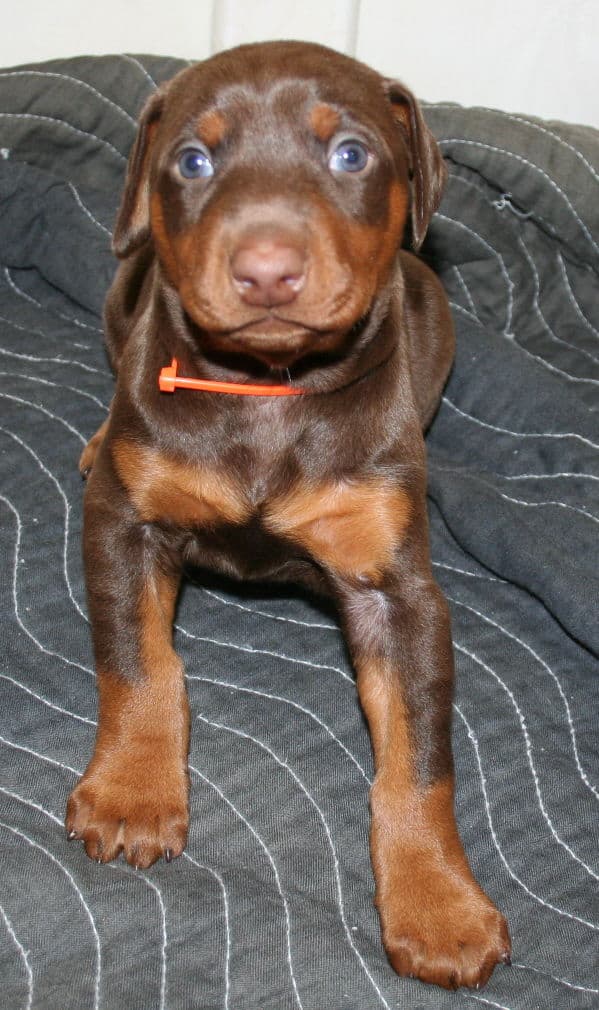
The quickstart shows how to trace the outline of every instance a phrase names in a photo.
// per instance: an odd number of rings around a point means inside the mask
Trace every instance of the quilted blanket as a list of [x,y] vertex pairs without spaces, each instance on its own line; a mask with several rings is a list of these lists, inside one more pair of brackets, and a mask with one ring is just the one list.
[[458,334],[457,361],[428,438],[431,535],[436,576],[450,600],[457,667],[454,721],[458,823],[476,875],[509,919],[514,948],[513,967],[498,967],[484,991],[448,993],[394,975],[381,948],[367,844],[371,750],[336,615],[304,595],[196,578],[187,580],[177,615],[176,644],[186,664],[193,723],[191,751],[192,815],[188,851],[175,862],[138,873],[121,861],[99,868],[65,838],[62,821],[67,796],[91,754],[96,714],[95,686],[80,553],[82,486],[76,465],[80,450],[105,417],[113,383],[102,345],[101,303],[115,268],[109,239],[138,111],[145,98],[182,64],[168,58],[123,56],[75,59],[0,71],[0,1006],[4,1010],[463,1010],[476,1006],[520,1010],[599,1007],[599,620],[599,135],[589,129],[454,105],[430,105],[425,112],[450,167],[450,181],[424,251],[449,291]]

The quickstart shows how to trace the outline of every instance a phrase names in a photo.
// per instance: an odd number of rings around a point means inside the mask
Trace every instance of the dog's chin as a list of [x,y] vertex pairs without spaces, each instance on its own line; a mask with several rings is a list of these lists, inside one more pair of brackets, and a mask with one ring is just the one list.
[[289,368],[305,356],[334,349],[335,344],[339,341],[339,336],[332,333],[313,330],[295,323],[285,323],[272,319],[268,319],[241,328],[225,332],[212,332],[207,334],[210,345],[218,352],[254,358],[271,370],[277,370]]

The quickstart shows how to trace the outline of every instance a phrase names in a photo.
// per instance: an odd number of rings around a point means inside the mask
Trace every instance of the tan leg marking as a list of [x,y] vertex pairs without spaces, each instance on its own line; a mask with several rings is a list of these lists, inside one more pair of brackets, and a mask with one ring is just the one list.
[[509,958],[510,942],[505,921],[474,879],[457,831],[453,806],[453,780],[451,776],[425,788],[418,784],[409,726],[396,674],[382,663],[369,662],[358,669],[358,690],[371,732],[377,774],[371,792],[371,854],[376,883],[376,902],[380,916],[384,947],[395,970],[447,988],[484,985],[498,962]]
[[145,868],[164,855],[168,860],[182,853],[186,841],[188,821],[188,783],[187,756],[189,736],[189,708],[185,689],[182,664],[171,646],[171,632],[176,589],[168,579],[160,578],[147,586],[139,605],[141,628],[141,671],[139,677],[129,679],[102,672],[98,674],[99,716],[95,751],[86,771],[68,801],[66,825],[69,835],[83,840],[87,854],[101,863],[113,860],[122,850],[129,864]]

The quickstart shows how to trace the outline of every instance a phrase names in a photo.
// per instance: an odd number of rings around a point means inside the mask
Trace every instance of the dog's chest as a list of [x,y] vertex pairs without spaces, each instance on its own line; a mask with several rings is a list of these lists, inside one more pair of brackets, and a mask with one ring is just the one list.
[[112,453],[117,471],[142,521],[167,524],[198,533],[203,541],[209,542],[211,531],[223,546],[223,530],[229,528],[238,553],[242,544],[249,556],[260,551],[267,539],[288,544],[291,550],[306,555],[322,567],[350,577],[366,578],[375,583],[390,564],[411,518],[411,503],[405,491],[385,477],[372,475],[362,478],[309,481],[302,479],[290,480],[285,490],[276,491],[262,499],[256,492],[256,484],[241,478],[226,468],[216,469],[203,464],[190,466],[168,457],[156,450],[122,439],[113,444]]

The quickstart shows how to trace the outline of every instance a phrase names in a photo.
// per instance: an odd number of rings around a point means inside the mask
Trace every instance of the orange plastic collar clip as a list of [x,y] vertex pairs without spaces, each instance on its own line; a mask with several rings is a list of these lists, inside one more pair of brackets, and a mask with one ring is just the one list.
[[173,358],[170,366],[165,366],[160,370],[158,383],[161,391],[173,393],[176,388],[180,388],[230,394],[261,396],[281,396],[298,395],[305,392],[302,388],[283,385],[267,385],[247,384],[190,378],[177,375],[178,364],[177,359]]

